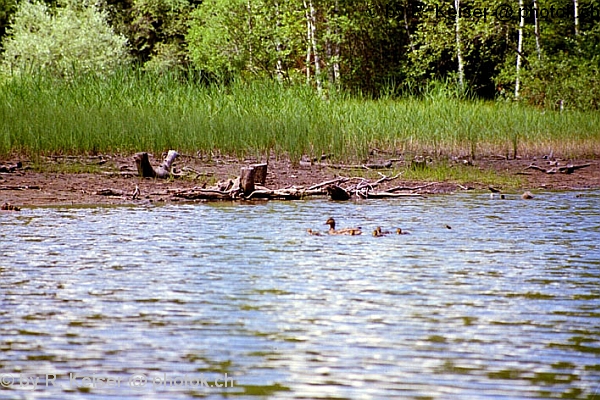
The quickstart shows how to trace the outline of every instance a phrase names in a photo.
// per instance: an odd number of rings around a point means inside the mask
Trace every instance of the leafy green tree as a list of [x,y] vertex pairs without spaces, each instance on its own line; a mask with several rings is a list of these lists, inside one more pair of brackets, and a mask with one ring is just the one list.
[[145,68],[154,70],[180,69],[186,67],[187,59],[185,44],[185,35],[188,29],[188,18],[193,6],[186,0],[134,0],[131,10],[132,22],[130,26],[130,36],[132,45],[139,60],[146,63]]
[[2,57],[2,71],[14,74],[43,71],[59,77],[72,77],[75,73],[103,75],[110,73],[119,66],[128,62],[127,41],[123,36],[115,34],[107,22],[107,14],[94,5],[73,0],[62,1],[52,13],[44,3],[25,1],[20,3],[4,44],[5,51]]
[[266,0],[206,0],[193,12],[187,37],[189,56],[196,67],[211,74],[217,78],[227,80],[234,76],[244,75],[278,77],[288,74],[302,52],[301,38],[302,34],[303,10],[290,1]]
[[[427,87],[429,82],[451,80],[459,84],[460,80],[459,61],[458,57],[459,49],[463,60],[465,90],[487,97],[493,97],[495,93],[494,77],[507,58],[515,55],[511,32],[514,27],[502,19],[498,19],[494,13],[497,8],[505,3],[495,0],[483,0],[463,1],[451,4],[440,0],[423,0],[416,13],[417,23],[414,34],[414,50],[408,54],[406,68],[407,81],[411,87]],[[457,31],[456,5],[459,5],[459,35]]]
[[16,0],[0,0],[0,44],[2,40],[6,33],[6,29],[8,26],[10,19],[12,15],[16,9]]

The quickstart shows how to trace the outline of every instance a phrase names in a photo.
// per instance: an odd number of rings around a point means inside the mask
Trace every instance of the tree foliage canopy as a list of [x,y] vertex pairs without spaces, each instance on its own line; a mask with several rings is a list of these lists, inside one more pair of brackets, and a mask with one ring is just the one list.
[[56,76],[69,77],[77,73],[91,73],[102,75],[109,73],[128,60],[127,40],[124,36],[116,35],[106,21],[107,14],[94,5],[73,0],[63,1],[53,11],[45,4],[26,0],[19,5],[5,41],[2,66],[3,70],[15,74],[38,71],[42,70]]
[[[554,108],[559,104],[568,108],[599,109],[600,96],[596,90],[600,65],[600,0],[523,0],[523,11],[516,1],[488,0],[106,0],[101,6],[76,6],[74,1],[34,3],[24,0],[14,15],[8,34],[3,39],[5,69],[46,68],[65,74],[75,65],[81,70],[109,70],[125,60],[125,35],[128,40],[130,56],[146,70],[195,70],[224,83],[236,78],[265,77],[285,81],[307,83],[320,91],[345,90],[376,96],[387,94],[419,93],[435,82],[445,82],[454,93],[468,93],[487,98],[517,98],[539,106]],[[14,0],[0,0],[0,35],[9,15],[15,10]],[[519,95],[514,94],[517,80],[523,86]]]

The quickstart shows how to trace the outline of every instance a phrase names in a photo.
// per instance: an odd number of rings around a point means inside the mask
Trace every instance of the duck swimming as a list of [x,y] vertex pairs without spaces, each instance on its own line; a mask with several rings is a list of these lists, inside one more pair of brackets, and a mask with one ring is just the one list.
[[310,235],[318,236],[322,236],[322,233],[313,230],[309,228],[308,227],[307,232]]
[[331,216],[325,223],[325,224],[330,226],[330,228],[328,232],[330,235],[358,235],[362,234],[362,232],[360,228],[345,228],[337,230],[335,228],[335,221]]
[[379,237],[387,235],[391,233],[392,232],[386,231],[382,231],[381,227],[379,225],[373,232],[373,236],[375,237]]
[[410,234],[410,232],[400,229],[402,228],[397,228],[396,230],[396,234],[401,235],[405,235]]

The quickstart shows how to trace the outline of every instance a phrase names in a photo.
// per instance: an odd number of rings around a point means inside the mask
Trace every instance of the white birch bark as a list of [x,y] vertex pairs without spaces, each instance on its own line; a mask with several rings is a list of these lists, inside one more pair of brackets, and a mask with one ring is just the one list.
[[455,0],[456,17],[455,21],[456,39],[457,54],[458,68],[458,76],[460,88],[464,90],[464,61],[462,55],[462,43],[460,25],[460,0]]
[[408,38],[408,42],[412,52],[414,53],[415,51],[414,45],[412,40],[412,36],[410,32],[410,29],[408,21],[408,17],[407,12],[408,4],[403,5],[404,17],[404,21],[406,33]]
[[314,56],[315,74],[315,79],[317,87],[318,94],[321,95],[322,93],[321,72],[320,67],[320,60],[317,43],[316,15],[316,11],[313,5],[312,0],[309,0],[310,17],[311,25],[312,52]]
[[306,0],[303,0],[303,3],[305,11],[305,15],[307,26],[307,39],[306,62],[306,81],[307,85],[310,85],[311,69],[311,59],[312,37],[312,33],[310,13]]
[[576,36],[579,35],[579,19],[578,4],[578,0],[573,0],[574,4],[574,32]]
[[520,20],[518,34],[517,56],[516,63],[516,70],[515,93],[515,98],[517,99],[519,98],[520,84],[520,75],[521,63],[523,44],[523,30],[525,22],[525,16],[523,11],[522,13],[523,7],[523,0],[519,0],[519,8]]
[[281,53],[282,53],[282,49],[281,38],[279,37],[281,28],[281,21],[280,16],[279,5],[277,1],[275,1],[276,25],[276,51],[277,55],[276,70],[277,77],[279,81],[283,81],[283,65]]
[[252,11],[251,4],[250,0],[247,0],[247,4],[248,20],[247,19],[248,27],[248,33],[249,31],[248,40],[249,63],[249,70],[252,71],[254,70],[253,61],[253,48],[252,44],[253,36],[252,15]]
[[533,0],[534,12],[534,31],[536,43],[536,49],[539,61],[540,59],[541,61],[541,53],[540,34],[539,13],[539,7],[538,0]]
[[340,82],[340,54],[339,31],[338,21],[339,13],[339,1],[337,0],[335,2],[334,14],[336,19],[334,33],[335,33],[334,54],[335,59],[333,65],[333,71],[335,84],[339,86]]

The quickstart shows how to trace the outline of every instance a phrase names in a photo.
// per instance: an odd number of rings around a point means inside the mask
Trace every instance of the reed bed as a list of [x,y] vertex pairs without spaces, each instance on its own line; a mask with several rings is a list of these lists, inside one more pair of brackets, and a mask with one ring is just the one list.
[[600,114],[589,112],[555,112],[536,109],[512,103],[459,100],[433,93],[417,98],[383,98],[375,100],[334,93],[325,100],[306,86],[288,86],[271,81],[239,82],[224,86],[208,85],[176,75],[152,75],[134,71],[121,71],[108,78],[80,77],[68,82],[41,76],[8,79],[0,83],[0,155],[19,154],[70,154],[152,152],[158,153],[170,149],[191,153],[199,151],[205,154],[213,152],[238,156],[263,156],[268,153],[299,160],[303,156],[319,156],[326,153],[344,161],[363,160],[373,148],[399,153],[418,154],[425,153],[437,156],[457,155],[478,157],[495,154],[511,156],[553,153],[568,157],[600,156]]

